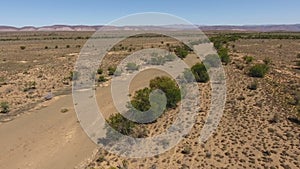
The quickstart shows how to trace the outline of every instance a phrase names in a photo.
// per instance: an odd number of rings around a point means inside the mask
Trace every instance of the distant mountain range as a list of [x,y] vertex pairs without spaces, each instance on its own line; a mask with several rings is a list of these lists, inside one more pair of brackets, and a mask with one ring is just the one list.
[[[19,28],[10,26],[0,26],[0,31],[2,32],[15,31],[96,31],[102,28],[106,30],[150,30],[171,29],[183,29],[181,30],[191,29],[191,26],[185,25],[180,25],[158,26],[123,26],[121,27],[111,26],[95,25],[97,26],[79,25],[72,26],[68,25],[54,25],[50,26],[46,26],[38,27],[28,26]],[[295,32],[300,32],[300,24],[282,25],[284,24],[280,25],[249,25],[239,26],[229,25],[207,26],[198,26],[201,30],[205,31],[214,30],[226,30],[231,31],[229,30],[238,31],[245,31],[268,32],[278,31]]]

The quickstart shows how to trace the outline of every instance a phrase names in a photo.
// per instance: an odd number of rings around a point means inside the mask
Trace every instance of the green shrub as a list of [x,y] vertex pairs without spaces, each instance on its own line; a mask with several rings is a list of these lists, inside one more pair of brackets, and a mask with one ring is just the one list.
[[103,73],[103,69],[99,68],[98,70],[97,68],[97,74],[101,74],[100,75]]
[[108,75],[114,75],[115,70],[116,72],[116,67],[111,66],[109,67],[108,68]]
[[252,66],[249,71],[249,75],[252,77],[257,77],[261,78],[264,77],[267,72],[268,72],[269,68],[267,64],[257,64],[253,66]]
[[202,63],[198,63],[194,65],[191,69],[192,72],[194,76],[196,81],[199,82],[204,83],[209,81],[209,76],[206,69],[205,65]]
[[[176,105],[181,99],[181,94],[180,90],[175,81],[168,77],[164,76],[160,77],[157,77],[151,80],[150,83],[150,88],[146,88],[136,91],[134,96],[131,102],[132,106],[138,110],[143,112],[149,110],[151,106],[150,103],[149,96],[150,98],[150,93],[157,89],[161,90],[165,94],[167,101],[167,108],[172,108],[176,107]],[[156,99],[155,101],[162,100],[159,95],[155,95]],[[159,111],[160,109],[159,104],[157,108]],[[153,111],[157,111],[154,107]]]
[[178,47],[180,46],[176,47],[175,52],[178,57],[182,59],[184,59],[188,54],[189,53],[188,50],[182,47]]
[[122,74],[122,70],[117,69],[114,73],[114,76],[120,76]]
[[25,83],[25,89],[24,87],[23,91],[26,92],[32,89],[36,89],[36,82],[34,81],[30,81]]
[[134,71],[139,69],[139,66],[134,63],[130,63],[132,62],[128,63],[127,62],[126,68],[127,70]]
[[186,145],[185,145],[182,151],[182,154],[190,154],[191,150],[192,150],[190,146]]
[[26,48],[26,46],[20,46],[21,51],[22,50],[25,50]]
[[111,127],[117,131],[124,135],[127,135],[132,134],[133,130],[135,126],[135,123],[122,116],[121,114],[114,114],[116,115],[111,115],[107,121],[110,126]]
[[150,106],[151,107],[150,103],[149,98],[151,91],[151,89],[150,89],[146,87],[146,88],[136,91],[134,96],[131,102],[132,106],[138,110],[143,112],[149,110]]
[[150,86],[151,90],[159,89],[165,93],[167,100],[167,108],[172,108],[176,107],[176,105],[181,99],[181,94],[180,90],[175,81],[170,78],[165,76],[160,76],[162,77],[157,77],[151,80],[150,82]]
[[75,71],[71,71],[70,74],[69,78],[71,81],[74,80],[78,80],[79,76],[79,72]]
[[252,56],[244,56],[243,58],[247,65],[248,64],[250,63],[254,60]]
[[70,45],[66,45],[66,48],[70,48]]
[[45,46],[45,49],[48,49],[48,46]]
[[228,49],[227,48],[223,48],[222,46],[222,48],[218,50],[218,54],[221,60],[221,62],[226,63],[224,64],[228,64],[230,62],[230,58],[228,53]]
[[98,82],[104,82],[108,80],[104,77],[106,76],[101,75],[100,77],[99,75]]
[[9,111],[9,106],[8,102],[1,102],[0,105],[1,108],[0,113],[5,113],[5,114],[9,112],[10,110]]

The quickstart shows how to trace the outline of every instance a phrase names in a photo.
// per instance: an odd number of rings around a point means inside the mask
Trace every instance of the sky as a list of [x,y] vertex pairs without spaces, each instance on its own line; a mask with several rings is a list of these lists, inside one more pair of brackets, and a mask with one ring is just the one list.
[[58,24],[77,25],[103,25],[124,16],[136,13],[151,12],[157,12],[168,13],[185,19],[194,24],[201,25],[250,25],[283,24],[293,24],[300,23],[300,0],[104,0],[40,0],[5,0],[0,3],[0,25],[14,26],[18,27],[27,26],[42,26]]

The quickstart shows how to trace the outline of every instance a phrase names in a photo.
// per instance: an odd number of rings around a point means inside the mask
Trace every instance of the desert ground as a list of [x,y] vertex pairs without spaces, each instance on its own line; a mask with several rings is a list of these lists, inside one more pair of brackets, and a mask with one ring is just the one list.
[[[72,82],[70,75],[81,48],[93,32],[12,32],[6,33],[0,32],[0,102],[6,102],[9,106],[9,112],[0,114],[0,144],[2,150],[0,154],[0,168],[12,169],[17,168],[117,168],[149,168],[153,169],[168,168],[192,169],[197,168],[248,168],[293,169],[300,168],[300,131],[298,114],[300,109],[300,72],[296,64],[300,51],[300,40],[291,38],[300,35],[296,33],[266,33],[261,37],[254,37],[257,33],[248,32],[242,33],[243,37],[225,44],[229,51],[230,61],[227,65],[223,65],[226,75],[227,96],[224,113],[216,132],[206,143],[199,143],[198,139],[209,110],[211,88],[209,83],[198,83],[202,102],[191,132],[177,145],[169,151],[153,157],[132,159],[117,156],[97,147],[85,134],[81,128],[74,111],[71,93]],[[117,65],[126,55],[143,48],[165,48],[179,43],[172,39],[164,37],[152,37],[146,40],[136,38],[126,41],[109,51],[101,66],[108,81],[98,83],[95,91],[98,103],[106,118],[116,113],[110,94],[110,77],[107,70],[109,66]],[[173,109],[166,112],[154,123],[142,125],[146,130],[146,136],[152,136],[163,132],[165,128],[171,124],[176,117],[178,109]],[[141,73],[133,80],[130,86],[131,95],[137,90],[147,86],[151,78],[167,74],[154,70],[150,70]],[[267,59],[271,68],[264,78],[255,78],[248,75],[249,68],[256,63],[263,63]],[[190,52],[184,60],[190,66],[199,61],[194,54]],[[209,37],[225,34],[229,36],[235,35],[234,32],[206,32]],[[253,61],[247,64],[244,59],[245,55],[253,57]],[[250,85],[255,82],[257,86],[255,90],[249,89]]]

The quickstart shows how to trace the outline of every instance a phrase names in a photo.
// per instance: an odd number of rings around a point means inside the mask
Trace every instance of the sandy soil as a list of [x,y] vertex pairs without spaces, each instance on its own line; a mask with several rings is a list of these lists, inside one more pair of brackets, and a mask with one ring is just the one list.
[[[39,106],[44,108],[34,110],[21,116],[13,121],[7,122],[0,125],[0,143],[1,147],[0,156],[0,168],[3,169],[18,169],[16,168],[25,169],[68,169],[73,168],[92,155],[96,147],[94,143],[88,138],[82,130],[77,120],[75,112],[73,108],[72,97],[69,95],[58,98],[47,103],[49,105]],[[61,112],[61,108],[66,108],[70,111],[63,113]]]

